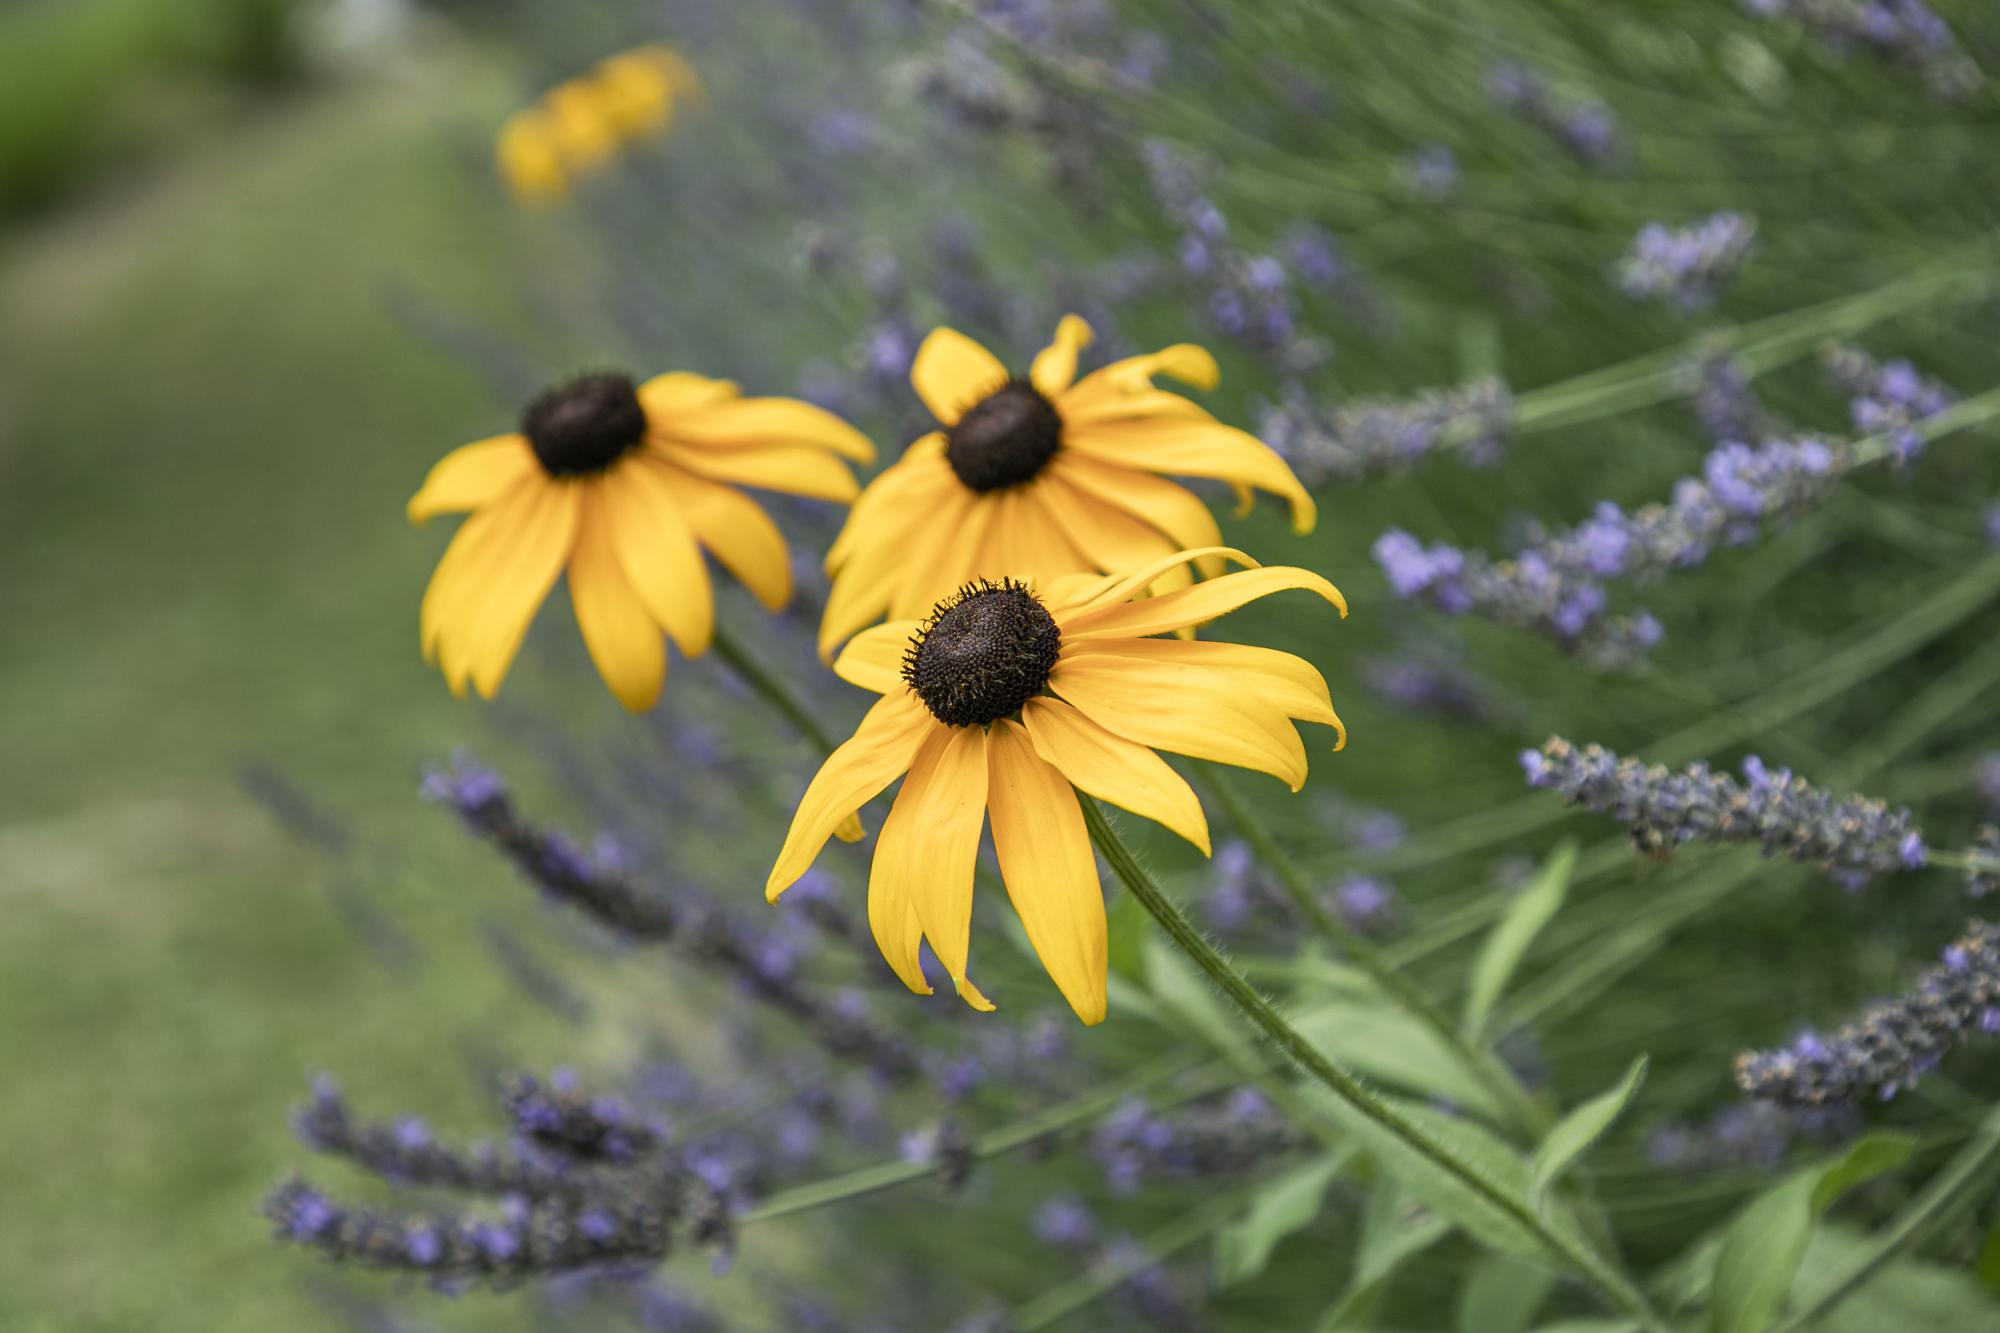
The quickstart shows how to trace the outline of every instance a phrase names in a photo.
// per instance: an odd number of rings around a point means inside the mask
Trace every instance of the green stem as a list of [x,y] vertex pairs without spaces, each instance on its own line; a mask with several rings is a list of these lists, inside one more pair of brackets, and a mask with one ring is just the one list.
[[1973,1189],[1984,1184],[1991,1168],[2000,1158],[2000,1114],[1989,1116],[1978,1133],[1886,1227],[1874,1234],[1864,1255],[1838,1277],[1826,1291],[1775,1326],[1771,1333],[1796,1333],[1810,1327],[1903,1252],[1918,1243],[1956,1207],[1968,1202]]
[[1296,864],[1286,854],[1260,818],[1224,776],[1210,769],[1202,786],[1263,863],[1273,872],[1287,896],[1306,919],[1389,999],[1429,1029],[1476,1081],[1487,1089],[1519,1133],[1537,1142],[1552,1126],[1549,1117],[1498,1059],[1469,1040],[1438,1004],[1425,995],[1386,959],[1380,947],[1325,908]]
[[1391,1135],[1507,1219],[1559,1263],[1585,1277],[1621,1309],[1654,1333],[1670,1332],[1634,1285],[1586,1248],[1556,1232],[1533,1211],[1457,1160],[1326,1056],[1286,1021],[1279,1011],[1220,954],[1161,889],[1114,830],[1093,798],[1080,793],[1079,799],[1093,842],[1124,884],[1173,941],[1242,1012],[1248,1020],[1295,1063],[1341,1101]]
[[830,753],[837,743],[825,730],[811,708],[789,683],[773,672],[742,644],[737,641],[726,627],[718,622],[713,633],[713,647],[717,655],[823,753]]

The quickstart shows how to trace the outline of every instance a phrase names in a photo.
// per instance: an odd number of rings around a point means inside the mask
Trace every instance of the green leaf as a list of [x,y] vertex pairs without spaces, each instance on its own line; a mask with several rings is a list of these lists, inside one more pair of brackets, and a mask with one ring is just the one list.
[[1466,1070],[1461,1060],[1432,1029],[1403,1012],[1378,1003],[1334,1003],[1292,1017],[1293,1026],[1334,1062],[1404,1091],[1445,1098],[1486,1119],[1495,1119],[1501,1113],[1492,1093]]
[[1205,976],[1174,946],[1158,932],[1148,931],[1141,948],[1142,964],[1150,991],[1162,1007],[1226,1055],[1247,1049],[1251,1033],[1244,1023],[1228,1008]]
[[1764,1333],[1777,1318],[1798,1273],[1818,1216],[1849,1188],[1908,1161],[1916,1142],[1908,1135],[1881,1133],[1866,1135],[1835,1161],[1794,1173],[1751,1202],[1728,1228],[1717,1255],[1710,1294],[1710,1333]]
[[1149,933],[1149,919],[1142,905],[1129,892],[1119,895],[1107,911],[1109,964],[1110,971],[1141,988],[1147,987],[1144,945]]
[[[1820,1316],[1810,1327],[1822,1333],[1882,1333],[1886,1330],[1935,1330],[1939,1333],[2000,1328],[2000,1303],[1971,1275],[1962,1269],[1901,1257],[1884,1265],[1834,1309]],[[1869,1261],[1876,1249],[1877,1237],[1861,1230],[1830,1223],[1816,1229],[1793,1294],[1800,1304],[1809,1303],[1853,1268]]]
[[1486,1256],[1475,1262],[1459,1293],[1456,1320],[1457,1333],[1521,1333],[1544,1303],[1557,1280],[1554,1271],[1501,1256]]
[[[1539,1260],[1550,1258],[1542,1241],[1523,1221],[1357,1108],[1319,1087],[1301,1087],[1300,1093],[1352,1138],[1382,1169],[1438,1215],[1489,1248]],[[1437,1150],[1526,1212],[1532,1208],[1527,1197],[1528,1169],[1525,1160],[1500,1138],[1478,1125],[1399,1098],[1385,1097],[1381,1100],[1422,1134]],[[1544,1214],[1545,1225],[1582,1245],[1580,1230],[1565,1209],[1553,1204]]]
[[1340,1149],[1327,1153],[1263,1186],[1253,1197],[1245,1216],[1218,1232],[1215,1256],[1215,1283],[1222,1288],[1254,1278],[1266,1268],[1273,1250],[1283,1239],[1311,1223],[1320,1212],[1328,1185],[1355,1157],[1353,1149]]
[[1531,1195],[1537,1199],[1585,1152],[1602,1136],[1625,1110],[1643,1083],[1647,1069],[1647,1058],[1642,1054],[1634,1062],[1620,1083],[1610,1090],[1577,1106],[1554,1126],[1538,1150],[1532,1166]]
[[1465,1032],[1475,1037],[1483,1030],[1505,987],[1530,945],[1563,904],[1574,870],[1578,850],[1574,840],[1566,840],[1556,848],[1533,882],[1521,890],[1488,935],[1473,968],[1463,1021]]
[[1365,1317],[1393,1274],[1403,1263],[1444,1238],[1452,1229],[1448,1221],[1415,1200],[1393,1180],[1383,1180],[1372,1193],[1363,1218],[1361,1235],[1347,1287],[1321,1317],[1317,1327],[1321,1333],[1356,1327]]
[[2000,1223],[1996,1223],[1988,1229],[1975,1266],[1975,1274],[1979,1282],[1991,1291],[2000,1292]]

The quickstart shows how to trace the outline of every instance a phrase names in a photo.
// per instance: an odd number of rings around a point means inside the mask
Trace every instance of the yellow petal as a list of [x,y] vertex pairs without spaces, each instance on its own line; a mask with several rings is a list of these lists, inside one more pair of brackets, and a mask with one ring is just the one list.
[[1262,597],[1285,590],[1302,589],[1317,593],[1345,616],[1347,607],[1338,589],[1318,574],[1297,567],[1269,567],[1245,570],[1215,578],[1166,595],[1116,604],[1108,596],[1059,619],[1066,641],[1086,636],[1143,637],[1205,623]]
[[961,490],[962,502],[942,507],[935,522],[924,527],[907,550],[908,569],[889,611],[892,618],[926,617],[943,600],[991,565],[988,549],[990,529],[1003,508],[1002,493],[979,495]]
[[920,520],[932,513],[933,492],[947,484],[958,487],[942,457],[945,437],[942,432],[931,432],[911,443],[900,458],[870,481],[853,504],[840,533],[827,553],[825,566],[830,574],[840,568],[859,544],[875,538],[879,529],[895,529]]
[[835,749],[809,784],[796,810],[785,841],[767,881],[767,898],[773,900],[807,871],[825,843],[857,810],[907,770],[922,739],[938,726],[920,704],[908,696],[888,696],[878,701],[865,716],[852,737]]
[[[539,506],[548,484],[537,479],[515,488],[465,521],[454,535],[429,582],[420,608],[420,639],[425,661],[438,663],[445,641],[461,642],[468,627],[466,612],[484,593],[487,572],[503,558],[515,536]],[[462,692],[463,677],[449,670],[446,677],[456,691]]]
[[1074,378],[1079,351],[1091,344],[1094,335],[1088,323],[1075,314],[1066,314],[1059,323],[1051,344],[1036,355],[1031,365],[1029,378],[1034,388],[1046,397],[1053,398],[1069,387]]
[[867,837],[866,828],[857,811],[849,815],[834,829],[833,836],[844,843],[856,843]]
[[1141,745],[1272,773],[1296,791],[1303,785],[1307,770],[1304,747],[1291,723],[1277,710],[1243,696],[1235,687],[1214,688],[1196,673],[1170,673],[1182,694],[1161,694],[1150,687],[1160,673],[1134,669],[1142,664],[1073,657],[1060,660],[1048,683],[1051,689],[1105,729]]
[[733,400],[738,394],[738,386],[732,381],[711,378],[690,372],[676,371],[653,377],[640,385],[636,391],[650,426],[656,428],[669,422],[682,413],[694,412]]
[[[956,484],[929,492],[930,504],[913,508],[892,520],[887,518],[849,546],[846,559],[835,571],[819,634],[821,659],[831,661],[834,648],[848,635],[887,614],[895,614],[906,586],[919,576],[972,511],[975,496]],[[929,609],[929,604],[902,611],[898,618],[912,618]]]
[[859,487],[845,462],[822,449],[802,446],[749,446],[725,449],[687,447],[656,436],[649,438],[645,453],[712,480],[846,503],[857,495]]
[[549,133],[566,167],[573,173],[586,171],[600,164],[612,155],[620,141],[618,128],[607,114],[596,89],[589,80],[574,80],[551,89],[541,100]]
[[665,463],[648,462],[663,471],[686,520],[698,541],[741,581],[767,610],[778,611],[786,605],[792,592],[792,570],[789,552],[778,526],[761,506],[741,492]]
[[1243,487],[1252,486],[1283,497],[1290,503],[1295,532],[1310,532],[1316,520],[1316,505],[1279,454],[1250,434],[1217,422],[1164,418],[1065,427],[1064,447],[1103,462],[1174,475],[1212,477]]
[[568,193],[569,180],[552,128],[540,109],[529,109],[509,117],[500,130],[495,146],[495,165],[505,187],[517,201],[525,204],[540,205],[558,201]]
[[675,95],[682,100],[699,104],[707,98],[705,86],[692,65],[673,47],[657,43],[636,47],[632,54],[649,59],[663,70]]
[[669,472],[642,456],[626,459],[599,482],[612,529],[613,545],[628,580],[645,607],[688,657],[706,652],[713,636],[714,612],[712,588],[706,565],[670,484]]
[[[1181,548],[1156,529],[1125,512],[1077,490],[1060,476],[1037,478],[1034,489],[1053,514],[1061,530],[1086,554],[1090,567],[1112,571],[1129,570],[1177,553]],[[1176,560],[1167,565],[1150,588],[1156,594],[1188,585],[1193,579],[1185,560]]]
[[574,483],[558,482],[527,488],[536,498],[534,506],[508,532],[504,546],[473,575],[477,584],[459,608],[460,630],[440,640],[439,657],[448,678],[460,692],[468,682],[484,698],[491,698],[504,679],[531,622],[573,550],[581,488]]
[[1009,377],[1006,367],[986,348],[965,335],[947,327],[934,328],[916,352],[911,371],[912,385],[933,416],[946,427],[956,424],[963,412],[1005,384]]
[[599,104],[603,114],[626,136],[635,137],[663,132],[670,126],[672,115],[672,89],[665,69],[642,50],[622,53],[603,60],[593,72]]
[[647,710],[656,702],[667,671],[661,627],[651,616],[625,576],[612,543],[609,514],[598,482],[585,489],[577,543],[567,573],[570,597],[584,642],[606,685],[625,708],[636,713]]
[[1136,568],[1111,573],[1093,582],[1067,588],[1062,602],[1049,604],[1058,621],[1066,625],[1078,616],[1119,605],[1157,581],[1162,574],[1175,566],[1213,558],[1253,567],[1259,563],[1241,551],[1230,547],[1193,548],[1160,557]]
[[913,644],[920,622],[912,620],[890,622],[870,628],[851,639],[834,664],[834,670],[842,679],[859,687],[883,694],[901,691],[906,686],[902,676],[903,661]]
[[1212,390],[1219,381],[1219,369],[1212,355],[1195,344],[1178,344],[1154,353],[1123,359],[1094,372],[1076,385],[1065,399],[1065,407],[1094,409],[1101,400],[1124,398],[1153,391],[1151,376],[1161,373],[1204,390]]
[[1115,421],[1128,421],[1157,418],[1174,418],[1199,421],[1213,421],[1214,417],[1204,408],[1183,396],[1162,390],[1144,389],[1130,393],[1108,392],[1102,385],[1089,392],[1080,385],[1058,398],[1056,405],[1067,427],[1081,427]]
[[524,436],[509,434],[462,446],[445,455],[432,469],[405,509],[411,523],[421,523],[437,514],[474,510],[491,503],[538,470],[538,463]]
[[[955,984],[963,987],[967,972],[975,862],[985,819],[988,775],[987,732],[978,726],[942,730],[942,744],[927,742],[918,752],[877,845],[870,884],[886,872],[902,876],[924,935]],[[901,838],[891,841],[890,826],[907,811],[908,827]]]
[[1105,1016],[1108,961],[1107,922],[1094,851],[1073,789],[1061,773],[1038,755],[1021,725],[1003,720],[988,732],[989,792],[993,841],[1005,887],[1038,957],[1078,1017],[1086,1024],[1100,1023]]
[[[1171,549],[1181,551],[1221,546],[1222,538],[1218,524],[1205,503],[1191,491],[1177,483],[1153,474],[1103,463],[1071,452],[1059,452],[1048,466],[1048,474],[1105,503],[1121,508],[1167,535]],[[1224,562],[1219,556],[1207,555],[1194,562],[1204,578],[1212,578],[1223,572]]]
[[1017,507],[1006,569],[1039,590],[1072,573],[1093,570],[1100,567],[1065,527],[1057,506],[1051,505],[1043,480],[1039,479],[1021,488],[1024,503]]
[[751,445],[797,445],[823,449],[863,464],[874,462],[876,450],[868,438],[841,418],[807,402],[780,397],[736,398],[703,408],[687,409],[663,419],[648,418],[655,432],[674,442],[698,447],[727,448]]
[[[1325,679],[1311,663],[1291,653],[1255,646],[1204,640],[1092,637],[1072,640],[1064,645],[1063,656],[1081,659],[1105,657],[1166,667],[1198,670],[1219,675],[1226,690],[1232,678],[1245,696],[1284,712],[1288,717],[1335,728],[1337,736],[1336,750],[1345,745],[1345,729],[1333,707]],[[1165,686],[1171,682],[1161,676],[1156,683]]]
[[1094,796],[1161,824],[1189,841],[1206,855],[1211,852],[1210,834],[1200,802],[1188,783],[1151,749],[1106,730],[1072,706],[1057,699],[1043,697],[1029,700],[1022,709],[1023,722],[1038,754],[1058,768],[1069,782]]

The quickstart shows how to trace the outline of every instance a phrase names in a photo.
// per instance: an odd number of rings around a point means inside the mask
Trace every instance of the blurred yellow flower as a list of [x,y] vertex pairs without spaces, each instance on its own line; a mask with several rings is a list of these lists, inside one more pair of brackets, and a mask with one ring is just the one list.
[[873,854],[867,912],[877,944],[895,972],[914,992],[931,993],[917,959],[925,938],[968,1003],[983,1010],[993,1007],[966,977],[975,861],[988,814],[1002,879],[1035,951],[1083,1022],[1101,1022],[1106,1006],[1107,928],[1096,863],[1074,787],[1163,824],[1208,854],[1209,835],[1201,805],[1189,785],[1154,752],[1163,750],[1273,773],[1296,790],[1304,783],[1308,761],[1293,719],[1325,724],[1345,735],[1319,671],[1292,654],[1236,644],[1153,637],[1210,620],[1281,589],[1307,589],[1346,612],[1339,590],[1318,575],[1298,568],[1253,568],[1141,597],[1177,566],[1254,562],[1238,551],[1213,547],[1181,552],[1106,576],[1071,573],[1039,590],[1013,580],[971,582],[931,610],[928,619],[886,622],[853,638],[835,664],[842,678],[883,696],[822,767],[803,796],[766,888],[773,900],[806,872],[826,842],[866,802],[903,776]]
[[[1217,478],[1232,484],[1247,511],[1253,486],[1289,499],[1295,529],[1309,532],[1316,517],[1312,499],[1281,457],[1255,437],[1221,423],[1187,398],[1153,387],[1152,376],[1161,373],[1205,389],[1214,387],[1219,373],[1210,353],[1189,343],[1119,361],[1076,380],[1077,356],[1093,337],[1085,320],[1068,314],[1024,378],[1014,377],[988,349],[950,328],[937,328],[922,343],[910,372],[917,392],[942,427],[916,440],[863,491],[826,560],[833,584],[820,633],[820,651],[828,660],[842,640],[877,619],[917,617],[961,583],[981,577],[1016,577],[1040,583],[1069,572],[1115,570],[1183,549],[1215,546],[1221,538],[1214,516],[1194,493],[1159,474]],[[1187,585],[1193,577],[1184,565],[1169,565],[1156,592]],[[1203,574],[1219,571],[1219,561],[1203,558]]]
[[874,447],[857,430],[821,408],[787,398],[743,398],[732,383],[677,371],[638,385],[622,374],[589,375],[544,393],[527,408],[519,431],[463,446],[439,461],[407,508],[413,523],[445,512],[471,512],[441,559],[422,602],[421,647],[458,695],[470,686],[489,699],[500,686],[539,605],[565,568],[579,629],[604,681],[626,709],[643,710],[655,702],[667,671],[662,630],[690,657],[703,653],[712,641],[714,606],[704,547],[772,611],[784,606],[792,592],[789,551],[774,521],[738,485],[848,502],[859,489],[846,460],[872,462]]
[[549,203],[566,197],[577,179],[604,164],[625,144],[664,133],[671,125],[676,105],[701,101],[705,91],[693,68],[671,47],[654,43],[612,56],[584,75],[557,86],[504,122],[496,141],[496,166],[508,190],[522,203]]

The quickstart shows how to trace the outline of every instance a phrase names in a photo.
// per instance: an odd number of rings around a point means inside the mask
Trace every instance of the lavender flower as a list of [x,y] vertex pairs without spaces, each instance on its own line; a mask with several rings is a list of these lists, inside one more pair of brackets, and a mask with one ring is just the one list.
[[1684,393],[1709,438],[1718,443],[1764,439],[1782,432],[1782,422],[1758,399],[1742,363],[1728,354],[1695,355],[1676,369]]
[[1569,803],[1609,816],[1628,827],[1639,850],[1655,854],[1690,841],[1760,844],[1764,854],[1811,862],[1852,890],[1875,876],[1922,868],[1927,852],[1908,810],[1860,796],[1836,797],[1786,770],[1769,770],[1754,756],[1744,761],[1742,783],[1697,761],[1677,773],[1619,756],[1593,743],[1580,748],[1554,736],[1539,750],[1523,751],[1521,761],[1529,785],[1557,792]]
[[1764,524],[1803,512],[1819,502],[1852,463],[1847,446],[1807,436],[1796,440],[1769,440],[1755,447],[1728,442],[1706,456],[1702,477],[1679,480],[1669,504],[1651,504],[1629,514],[1607,502],[1590,519],[1567,532],[1540,534],[1512,560],[1498,561],[1441,544],[1427,548],[1407,533],[1392,529],[1375,542],[1374,555],[1398,597],[1421,597],[1446,614],[1474,613],[1497,622],[1532,629],[1601,666],[1620,666],[1645,655],[1662,637],[1659,623],[1644,612],[1631,617],[1608,616],[1605,579],[1656,578],[1701,562],[1719,545],[1747,542]]
[[1132,1194],[1149,1175],[1188,1178],[1239,1173],[1271,1156],[1301,1148],[1307,1141],[1253,1089],[1240,1086],[1218,1101],[1187,1108],[1171,1119],[1155,1114],[1142,1099],[1127,1099],[1091,1135],[1089,1152],[1103,1167],[1108,1185],[1115,1193]]
[[1621,138],[1609,109],[1600,102],[1568,99],[1555,92],[1539,72],[1517,62],[1506,62],[1491,68],[1486,78],[1486,92],[1491,102],[1543,131],[1587,165],[1598,169],[1614,163],[1624,153]]
[[2000,826],[1985,824],[1977,829],[1964,872],[1964,892],[1970,897],[1984,897],[2000,889]]
[[1709,307],[1748,253],[1755,238],[1755,219],[1738,212],[1719,212],[1692,224],[1672,229],[1660,223],[1648,223],[1638,233],[1628,254],[1620,263],[1618,276],[1622,290],[1631,298],[1660,300],[1686,312]]
[[1915,424],[1944,412],[1958,400],[1955,392],[1941,382],[1921,376],[1907,360],[1879,362],[1854,345],[1830,342],[1822,350],[1822,367],[1829,381],[1850,396],[1850,414],[1856,429],[1865,434],[1887,437],[1894,457],[1899,463],[1911,463],[1923,449],[1924,439]]
[[1460,172],[1456,157],[1449,148],[1441,144],[1430,144],[1404,159],[1400,168],[1403,179],[1413,192],[1435,202],[1449,198],[1457,189]]
[[2000,502],[1988,505],[1984,512],[1983,519],[1984,536],[1988,545],[2000,548]]
[[1736,1081],[1744,1093],[1784,1105],[1818,1107],[1851,1103],[1871,1095],[1886,1101],[1937,1065],[1947,1050],[1973,1033],[2000,1033],[2000,927],[1974,920],[1965,935],[1944,950],[1939,965],[1924,972],[1908,992],[1870,1007],[1857,1020],[1826,1039],[1807,1031],[1786,1048],[1743,1052],[1736,1060]]
[[1466,461],[1482,465],[1497,460],[1513,423],[1514,401],[1504,381],[1485,376],[1447,389],[1427,389],[1408,399],[1360,399],[1325,407],[1313,403],[1296,381],[1287,385],[1280,400],[1261,411],[1257,433],[1283,456],[1308,486],[1330,481],[1355,481],[1385,472],[1404,470],[1441,448],[1458,448]]
[[1333,907],[1340,919],[1351,928],[1366,935],[1379,936],[1395,934],[1402,929],[1408,914],[1393,885],[1382,877],[1357,875],[1344,878],[1334,889],[1332,895]]
[[517,1075],[505,1089],[504,1100],[519,1133],[527,1140],[577,1161],[627,1164],[656,1151],[664,1137],[664,1126],[646,1123],[627,1103],[614,1097],[581,1095],[573,1075],[560,1070],[544,1084],[527,1074]]
[[1073,1194],[1061,1194],[1046,1200],[1036,1211],[1032,1223],[1034,1236],[1040,1243],[1056,1248],[1076,1250],[1087,1249],[1095,1243],[1098,1235],[1098,1223],[1092,1211]]
[[1843,54],[1856,48],[1867,50],[1884,61],[1920,71],[1934,90],[1942,96],[1957,96],[1976,86],[1980,78],[1978,69],[1958,48],[1952,31],[1923,0],[1743,0],[1746,9],[1759,17],[1795,19],[1830,49]]
[[1676,1122],[1659,1128],[1648,1138],[1646,1155],[1655,1166],[1680,1173],[1769,1168],[1781,1161],[1795,1140],[1823,1143],[1842,1141],[1857,1132],[1860,1123],[1851,1108],[1818,1108],[1786,1107],[1762,1100],[1722,1108],[1701,1123]]

